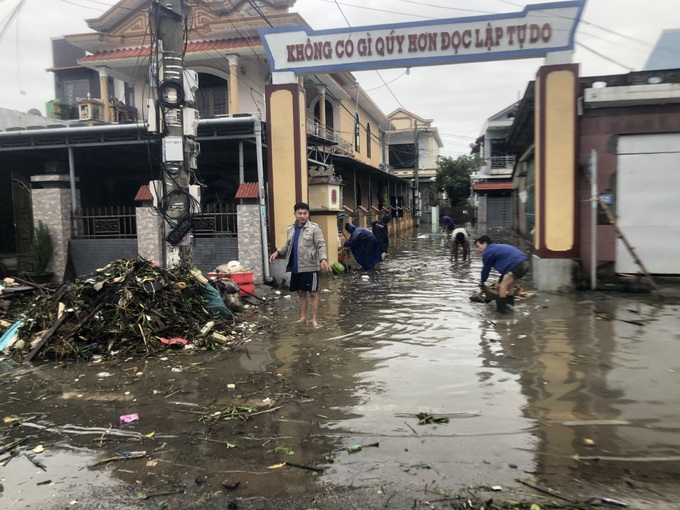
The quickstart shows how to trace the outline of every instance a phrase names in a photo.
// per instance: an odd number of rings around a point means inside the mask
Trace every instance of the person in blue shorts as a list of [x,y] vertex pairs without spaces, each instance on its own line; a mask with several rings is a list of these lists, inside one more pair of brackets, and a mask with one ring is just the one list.
[[482,254],[483,268],[481,274],[481,280],[480,287],[484,288],[492,268],[501,274],[498,287],[497,310],[501,313],[507,313],[507,304],[514,305],[513,285],[515,281],[525,276],[529,268],[528,260],[525,254],[517,248],[510,245],[493,243],[489,236],[483,235],[474,240],[478,251]]
[[287,227],[286,244],[270,255],[270,263],[280,256],[287,257],[286,272],[291,272],[290,287],[291,292],[297,291],[300,298],[300,318],[295,323],[306,323],[307,319],[308,298],[307,292],[310,296],[312,315],[311,323],[314,328],[319,327],[317,314],[319,305],[319,266],[326,271],[331,271],[328,261],[326,244],[320,226],[313,222],[309,221],[309,205],[305,203],[295,203],[294,210],[296,221]]

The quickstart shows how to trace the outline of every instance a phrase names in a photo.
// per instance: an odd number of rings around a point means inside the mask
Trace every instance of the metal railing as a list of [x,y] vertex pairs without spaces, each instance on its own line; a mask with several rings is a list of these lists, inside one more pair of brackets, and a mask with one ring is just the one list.
[[102,238],[115,239],[136,238],[137,234],[136,229],[136,215],[134,207],[104,207],[100,208],[77,208],[72,215],[73,239],[91,239]]
[[207,210],[199,214],[194,215],[192,219],[194,236],[197,238],[209,238],[236,237],[238,234],[236,205],[231,204],[214,204],[206,207]]
[[[136,208],[130,207],[78,208],[72,215],[73,239],[124,239],[137,237]],[[238,235],[236,206],[227,204],[208,205],[206,211],[192,216],[193,230],[195,237],[208,238],[234,237]]]
[[506,155],[502,156],[490,156],[490,169],[496,169],[513,168],[516,160],[516,156],[512,155]]
[[336,143],[338,148],[349,153],[353,153],[353,144],[350,142],[342,138],[339,133],[328,127],[323,125],[311,115],[307,113],[306,122],[306,130],[308,135],[316,136],[316,137]]

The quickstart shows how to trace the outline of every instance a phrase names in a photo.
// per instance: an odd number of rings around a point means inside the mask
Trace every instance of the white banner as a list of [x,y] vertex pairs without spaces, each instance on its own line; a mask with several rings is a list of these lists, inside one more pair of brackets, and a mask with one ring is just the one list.
[[269,58],[272,72],[312,73],[344,70],[349,71],[386,68],[424,66],[457,63],[541,57],[550,52],[573,50],[575,32],[586,0],[571,0],[563,2],[529,5],[520,13],[512,13],[421,22],[314,31],[306,27],[277,27],[260,29],[259,33]]

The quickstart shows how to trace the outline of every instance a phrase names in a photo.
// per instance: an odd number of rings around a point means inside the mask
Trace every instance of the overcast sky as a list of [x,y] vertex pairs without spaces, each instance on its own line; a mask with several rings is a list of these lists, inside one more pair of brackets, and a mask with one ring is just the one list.
[[[354,73],[359,82],[386,115],[400,106],[426,119],[432,119],[444,142],[443,155],[455,157],[469,153],[469,144],[480,134],[486,119],[521,98],[529,81],[534,79],[543,59],[522,60],[410,68],[408,74],[404,68]],[[53,98],[53,74],[45,71],[52,65],[50,38],[89,31],[84,20],[100,16],[116,0],[25,0],[18,14],[10,19],[12,11],[20,4],[20,0],[0,0],[0,61],[3,65],[3,79],[0,107],[24,111],[35,108],[44,113],[46,102]],[[662,30],[680,27],[680,2],[676,0],[588,0],[577,32],[574,62],[579,63],[581,76],[628,73],[643,67]],[[315,30],[452,18],[520,11],[525,5],[540,2],[532,0],[298,0],[294,7]]]

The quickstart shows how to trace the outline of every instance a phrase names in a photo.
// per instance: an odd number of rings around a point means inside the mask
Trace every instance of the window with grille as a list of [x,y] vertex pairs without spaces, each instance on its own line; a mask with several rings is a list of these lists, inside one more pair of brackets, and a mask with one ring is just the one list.
[[70,80],[64,82],[64,101],[70,105],[75,105],[78,101],[87,97],[90,92],[89,87],[89,80],[84,79],[82,80]]

